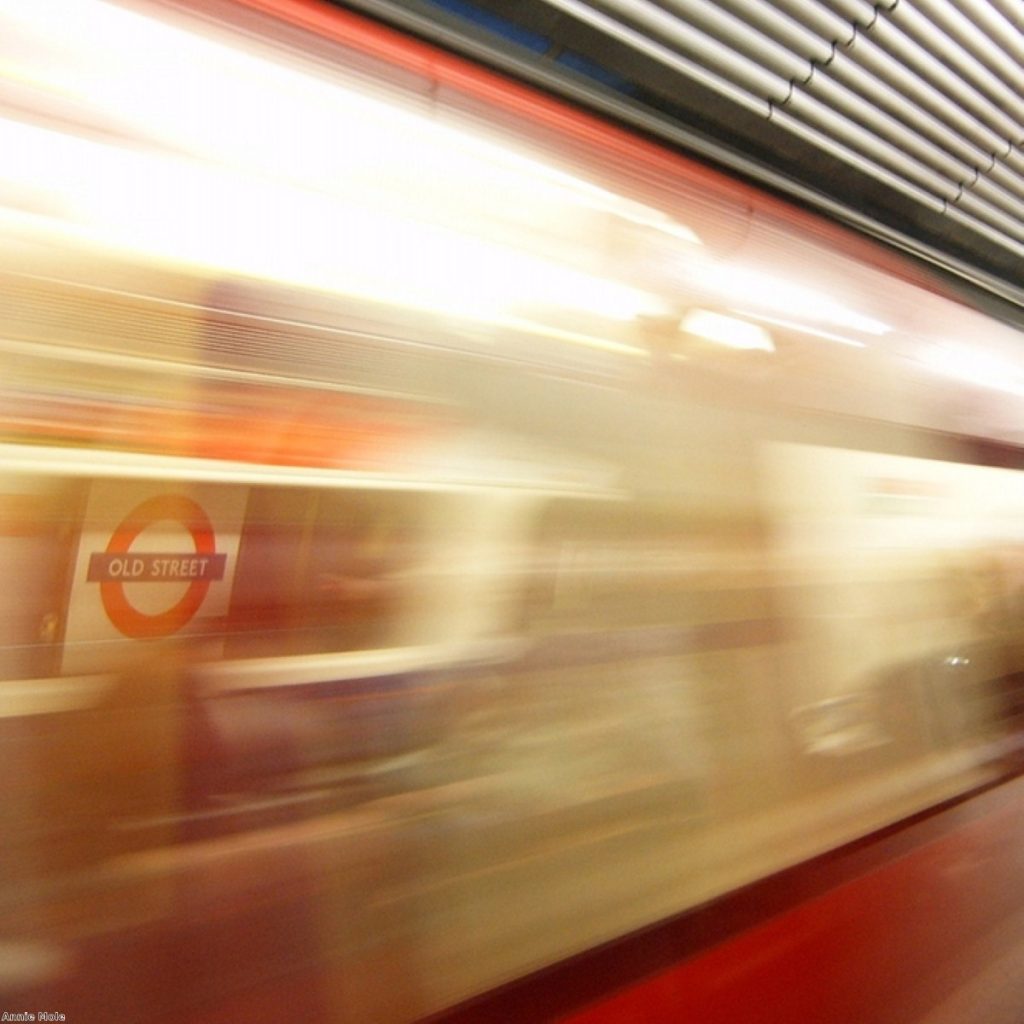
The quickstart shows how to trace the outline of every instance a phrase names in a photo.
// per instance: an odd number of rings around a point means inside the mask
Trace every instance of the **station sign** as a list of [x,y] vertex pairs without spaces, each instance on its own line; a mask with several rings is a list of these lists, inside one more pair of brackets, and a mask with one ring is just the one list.
[[127,640],[139,641],[174,637],[200,628],[202,622],[226,614],[248,488],[227,486],[164,484],[135,481],[97,481],[91,488],[80,543],[65,636],[64,671],[94,671],[117,659],[113,653]]
[[104,553],[93,553],[90,558],[87,580],[91,582],[152,582],[174,580],[190,580],[210,581],[223,579],[226,565],[226,556],[222,554],[190,556],[170,553],[130,555]]

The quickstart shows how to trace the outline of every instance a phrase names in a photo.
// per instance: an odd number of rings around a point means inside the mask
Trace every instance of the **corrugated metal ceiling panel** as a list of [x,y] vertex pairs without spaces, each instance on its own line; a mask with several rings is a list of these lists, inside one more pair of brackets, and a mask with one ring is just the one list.
[[861,0],[725,0],[720,4],[705,0],[545,0],[551,5],[579,16],[581,6],[598,11],[609,20],[599,23],[606,32],[618,25],[637,30],[711,74],[710,83],[725,80],[731,97],[737,88],[768,105],[767,118],[781,130],[817,140],[838,158],[881,173],[913,203],[929,201],[1016,255],[1024,255],[1024,174],[1007,160],[1024,144],[1024,65],[1021,61],[1024,44],[999,10],[968,0],[975,16],[984,8],[984,24],[1000,38],[984,33],[952,0],[901,0],[873,5]]

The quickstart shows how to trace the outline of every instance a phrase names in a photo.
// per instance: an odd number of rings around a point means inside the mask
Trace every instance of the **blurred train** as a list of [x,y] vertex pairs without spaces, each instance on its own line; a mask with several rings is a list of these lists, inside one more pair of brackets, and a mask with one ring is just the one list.
[[4,315],[0,351],[0,741],[3,753],[0,1009],[71,1021],[696,1021],[762,1024],[1017,1021],[1024,998],[1024,791],[1019,776],[1024,717],[1024,348],[1012,318],[980,311],[917,265],[656,145],[341,10],[295,0],[109,4],[0,2],[0,262]]

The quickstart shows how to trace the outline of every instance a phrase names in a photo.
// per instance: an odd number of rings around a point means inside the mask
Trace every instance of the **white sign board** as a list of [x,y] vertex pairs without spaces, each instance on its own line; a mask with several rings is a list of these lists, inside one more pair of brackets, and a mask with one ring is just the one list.
[[63,668],[65,672],[103,671],[137,648],[140,642],[176,637],[201,631],[228,609],[248,488],[139,481],[97,481],[91,487],[78,549],[65,633]]

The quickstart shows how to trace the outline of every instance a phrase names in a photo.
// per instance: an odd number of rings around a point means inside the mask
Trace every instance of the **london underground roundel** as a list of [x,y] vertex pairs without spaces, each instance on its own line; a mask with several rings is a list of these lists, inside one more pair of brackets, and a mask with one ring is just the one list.
[[[197,613],[208,593],[211,583],[224,578],[226,555],[217,552],[215,532],[208,516],[196,501],[181,495],[159,495],[144,500],[130,511],[115,529],[104,551],[90,555],[87,580],[99,583],[102,605],[109,620],[120,633],[134,639],[167,637],[182,629]],[[180,524],[191,537],[193,552],[157,552],[137,550],[134,546],[141,533],[155,523],[168,521]],[[166,608],[157,612],[142,611],[133,605],[126,591],[126,584],[176,583],[185,585],[181,597]]]

